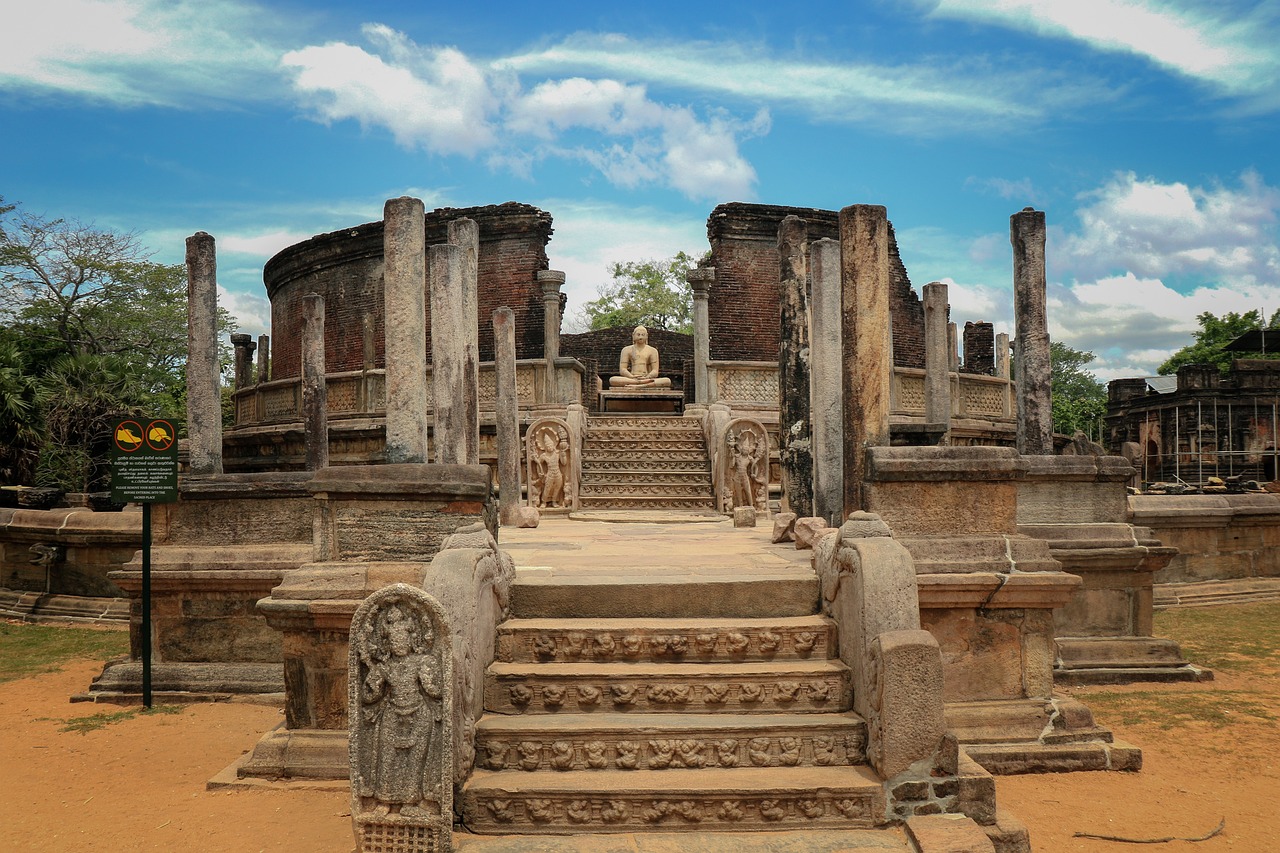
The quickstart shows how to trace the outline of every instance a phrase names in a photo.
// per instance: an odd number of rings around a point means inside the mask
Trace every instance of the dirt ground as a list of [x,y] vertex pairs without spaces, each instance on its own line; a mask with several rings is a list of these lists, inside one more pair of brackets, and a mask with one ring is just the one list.
[[[69,719],[117,711],[114,706],[69,704],[67,697],[84,689],[102,664],[76,661],[57,672],[0,684],[0,849],[19,851],[150,851],[349,853],[353,846],[346,793],[305,791],[207,792],[205,782],[247,750],[282,717],[279,709],[245,704],[194,705],[174,714],[135,715],[84,733],[60,731]],[[998,802],[1029,825],[1036,853],[1098,853],[1131,850],[1280,852],[1280,811],[1275,794],[1280,782],[1280,721],[1243,713],[1223,724],[1191,723],[1165,729],[1155,722],[1124,726],[1102,716],[1118,737],[1144,748],[1142,773],[1083,773],[1000,778]],[[1244,691],[1274,712],[1280,705],[1280,673],[1245,678],[1223,675],[1208,685],[1139,686],[1111,691]],[[1205,842],[1140,845],[1072,838],[1076,831],[1140,838],[1205,835],[1225,817],[1225,832]]]

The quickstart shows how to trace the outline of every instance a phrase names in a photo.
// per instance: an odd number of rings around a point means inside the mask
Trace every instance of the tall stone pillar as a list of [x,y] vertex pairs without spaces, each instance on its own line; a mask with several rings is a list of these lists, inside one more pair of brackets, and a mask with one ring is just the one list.
[[365,372],[375,370],[376,364],[375,320],[373,314],[365,313],[362,318],[362,368]]
[[810,317],[810,403],[813,485],[813,515],[824,518],[830,526],[837,527],[843,522],[843,464],[841,298],[840,262],[840,243],[826,238],[809,243],[809,270],[811,281]]
[[778,233],[780,308],[779,393],[779,450],[784,508],[800,517],[813,516],[813,471],[810,436],[810,360],[808,302],[808,234],[806,222],[798,216],[786,216],[781,223]]
[[690,285],[693,297],[694,367],[695,404],[705,405],[709,403],[709,376],[708,363],[710,359],[709,339],[710,335],[708,302],[710,289],[715,280],[715,267],[697,267],[686,272],[686,280]]
[[953,372],[958,372],[960,365],[960,359],[958,333],[957,324],[949,321],[946,325],[946,337],[947,349],[948,369]]
[[432,357],[433,397],[435,417],[433,436],[436,461],[441,464],[466,464],[468,419],[467,408],[478,405],[478,392],[474,383],[468,387],[465,378],[465,341],[463,292],[463,253],[459,247],[448,244],[430,246],[428,258],[429,272]]
[[233,333],[230,337],[234,354],[234,390],[240,390],[252,384],[253,355],[257,345],[253,341],[251,335],[244,333]]
[[1011,242],[1013,250],[1015,331],[1014,350],[1014,368],[1017,384],[1017,450],[1024,455],[1048,455],[1053,453],[1052,430],[1050,341],[1047,327],[1045,250],[1046,224],[1044,212],[1028,207],[1010,217]]
[[428,413],[431,403],[426,377],[427,353],[423,327],[426,320],[425,215],[423,201],[414,198],[402,197],[386,201],[384,209],[384,262],[386,426],[386,462],[391,463],[419,463],[427,461]]
[[559,355],[560,328],[561,324],[560,309],[561,288],[566,279],[565,272],[554,270],[540,270],[535,274],[543,293],[544,316],[544,350],[546,377],[544,401],[548,403],[558,403],[555,362]]
[[267,335],[260,335],[258,339],[257,354],[257,372],[256,379],[257,383],[264,383],[270,381],[270,337]]
[[499,523],[505,526],[517,525],[521,499],[520,468],[521,443],[519,434],[518,403],[516,376],[515,324],[514,312],[509,307],[500,307],[494,311],[492,317],[495,351],[496,409],[499,499]]
[[329,465],[329,448],[327,414],[327,395],[325,373],[325,340],[324,336],[325,310],[323,297],[313,292],[302,299],[303,319],[301,350],[301,395],[304,423],[304,438],[307,470],[316,471]]
[[461,253],[462,273],[463,371],[465,389],[475,389],[475,404],[466,406],[465,412],[466,464],[479,464],[479,419],[478,396],[479,357],[478,344],[479,321],[478,277],[479,225],[468,217],[450,221],[447,228],[447,237],[449,244],[457,246]]
[[864,509],[862,496],[867,447],[890,445],[889,417],[892,358],[887,210],[880,205],[853,205],[842,209],[839,214],[842,297],[842,334],[845,369],[843,383],[844,513]]
[[995,350],[994,355],[995,375],[1005,379],[1010,379],[1010,342],[1009,335],[1005,333],[998,333],[995,338]]
[[216,250],[214,237],[204,232],[198,232],[186,239],[186,263],[188,275],[188,355],[186,371],[187,385],[187,425],[189,444],[189,472],[194,475],[222,474],[222,421],[218,351]]
[[950,375],[948,361],[948,332],[956,326],[947,322],[948,298],[948,286],[936,281],[923,286],[923,299],[925,334],[925,374],[924,395],[926,424],[944,426],[944,432],[938,443],[948,444],[951,408],[950,391]]

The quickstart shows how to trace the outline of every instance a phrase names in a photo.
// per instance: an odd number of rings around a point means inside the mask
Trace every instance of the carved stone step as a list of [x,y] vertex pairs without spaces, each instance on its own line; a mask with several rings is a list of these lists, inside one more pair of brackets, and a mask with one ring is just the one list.
[[586,510],[597,509],[678,510],[705,509],[710,510],[714,509],[714,501],[709,495],[705,498],[603,496],[601,497],[580,497],[579,504],[581,508]]
[[692,430],[701,431],[700,420],[680,416],[658,415],[603,415],[593,414],[588,417],[587,430],[627,428],[633,429]]
[[485,716],[477,723],[477,763],[483,769],[537,771],[698,769],[720,767],[847,766],[865,763],[866,723],[855,714],[761,714],[736,716],[693,714],[609,714]]
[[511,616],[534,618],[748,617],[759,618],[812,615],[818,608],[818,578],[810,572],[796,571],[762,574],[735,569],[736,573],[644,576],[639,571],[622,575],[542,574],[521,573],[511,587]]
[[639,467],[655,466],[665,469],[665,463],[682,462],[694,462],[703,465],[709,464],[707,455],[703,449],[689,450],[664,450],[660,455],[641,453],[634,450],[596,449],[585,451],[582,458],[584,469],[605,463],[616,463]]
[[677,460],[666,459],[628,459],[606,460],[597,458],[583,461],[583,476],[598,475],[664,473],[710,476],[710,462],[705,457],[697,459]]
[[820,660],[835,656],[834,622],[816,614],[796,617],[764,619],[707,618],[703,619],[510,619],[499,626],[497,659],[504,662],[529,661],[559,662],[600,661],[650,661],[735,662],[751,660]]
[[709,465],[700,470],[667,471],[651,470],[634,470],[630,469],[606,471],[600,470],[584,470],[581,477],[583,484],[625,484],[638,483],[671,484],[710,483]]
[[462,789],[463,822],[475,833],[530,833],[676,831],[811,828],[869,828],[885,823],[885,796],[879,780],[865,767],[719,768],[695,774],[675,774],[658,771],[608,771],[575,773],[503,771],[476,771]]
[[491,712],[506,714],[575,712],[579,713],[618,712],[747,714],[801,712],[836,712],[850,709],[850,673],[841,661],[826,661],[745,662],[740,664],[652,663],[609,664],[495,663],[490,666],[485,685],[485,709]]
[[701,436],[695,438],[671,437],[636,437],[609,439],[599,439],[589,436],[584,441],[584,456],[591,455],[597,451],[622,450],[643,452],[647,454],[670,451],[705,451],[705,446]]
[[602,497],[632,497],[639,498],[648,497],[689,498],[710,500],[712,496],[709,482],[658,483],[649,482],[626,485],[610,483],[595,483],[583,484],[579,490],[579,498]]

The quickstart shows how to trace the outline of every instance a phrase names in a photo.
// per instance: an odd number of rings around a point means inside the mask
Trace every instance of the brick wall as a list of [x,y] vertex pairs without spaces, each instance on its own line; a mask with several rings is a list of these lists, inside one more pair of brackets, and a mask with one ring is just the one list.
[[963,346],[964,360],[960,371],[971,374],[995,375],[995,344],[993,323],[984,321],[966,322],[963,331]]
[[[777,249],[777,230],[783,218],[793,214],[807,221],[809,240],[838,239],[838,212],[820,209],[737,203],[717,205],[707,221],[707,231],[717,276],[709,294],[710,343],[712,360],[777,360],[780,340],[779,299],[779,265]],[[890,308],[893,328],[895,365],[923,368],[924,360],[923,308],[899,256],[894,229],[889,225],[891,296]]]
[[[321,235],[283,250],[266,264],[263,278],[272,306],[272,378],[281,379],[300,375],[301,297],[315,291],[325,298],[326,371],[335,372],[360,369],[363,363],[365,315],[371,316],[375,368],[384,367],[383,223],[379,221]],[[535,272],[548,267],[545,247],[552,233],[552,220],[549,214],[529,205],[510,202],[498,205],[457,209],[444,208],[426,213],[424,224],[427,246],[446,242],[449,221],[467,216],[479,224],[479,343],[481,361],[493,359],[492,311],[498,307],[509,306],[515,314],[517,358],[538,358],[544,354],[543,303]],[[423,334],[430,348],[429,307],[421,329],[404,332]]]

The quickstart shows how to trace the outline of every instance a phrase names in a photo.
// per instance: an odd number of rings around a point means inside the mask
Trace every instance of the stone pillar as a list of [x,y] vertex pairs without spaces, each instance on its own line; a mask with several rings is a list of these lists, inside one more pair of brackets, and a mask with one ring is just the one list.
[[450,222],[447,227],[448,243],[458,247],[461,253],[462,272],[463,372],[464,389],[475,389],[474,404],[465,407],[466,464],[479,464],[479,426],[478,385],[479,363],[478,340],[479,322],[478,273],[479,230],[476,221],[466,218],[460,218]]
[[427,352],[423,328],[426,318],[425,230],[423,201],[408,197],[387,200],[384,209],[384,256],[386,443],[386,460],[389,464],[427,461],[428,412],[431,404],[426,378]]
[[842,375],[840,245],[837,241],[823,238],[809,244],[809,269],[811,281],[810,317],[810,399],[814,516],[821,517],[832,527],[843,522],[843,474]]
[[694,367],[695,403],[705,405],[709,403],[709,386],[708,364],[710,357],[709,339],[710,335],[708,301],[710,289],[715,280],[715,267],[697,267],[686,272],[686,280],[691,288],[693,296]]
[[436,462],[442,464],[466,464],[468,422],[467,409],[478,405],[478,394],[474,381],[468,388],[465,377],[465,332],[463,314],[463,253],[459,247],[447,244],[430,246],[428,259],[429,271],[433,392],[435,419],[433,438]]
[[233,333],[230,337],[234,353],[234,390],[240,390],[252,384],[252,375],[253,355],[257,345],[253,341],[251,335],[244,333]]
[[926,424],[944,426],[944,432],[939,441],[940,445],[949,443],[949,430],[951,409],[950,390],[950,374],[948,368],[948,332],[956,326],[946,322],[948,306],[948,286],[936,281],[923,286],[923,300],[925,331],[925,375],[924,392]]
[[839,214],[842,301],[843,379],[844,513],[863,509],[862,495],[866,464],[866,448],[890,445],[889,417],[892,358],[887,210],[880,205],[853,205],[842,209]]
[[505,526],[515,526],[518,522],[521,503],[520,484],[520,461],[521,449],[516,378],[515,323],[514,313],[509,307],[500,307],[492,313],[495,353],[496,409],[495,413],[497,437],[499,500],[499,523]]
[[546,379],[544,403],[559,403],[556,381],[555,361],[559,357],[560,317],[560,300],[561,288],[566,279],[565,272],[553,270],[538,270],[536,277],[542,289],[544,309],[544,350]]
[[362,316],[362,368],[365,372],[375,370],[376,364],[375,322],[372,314],[367,313]]
[[256,379],[257,383],[264,383],[270,381],[270,337],[267,335],[260,335],[258,339],[257,354],[257,372]]
[[193,475],[222,474],[222,420],[218,355],[216,253],[215,238],[204,232],[198,232],[186,239],[186,261],[188,280],[187,426],[189,441],[189,473]]
[[325,339],[324,335],[325,311],[323,296],[312,293],[303,297],[303,318],[301,349],[301,395],[304,424],[304,435],[307,471],[316,471],[329,465],[329,453],[325,367]]
[[810,442],[810,354],[808,322],[808,234],[806,222],[798,216],[786,216],[780,225],[778,233],[780,308],[779,393],[779,449],[784,511],[795,512],[800,518],[813,515],[812,484],[813,469]]
[[952,372],[958,372],[960,364],[959,346],[957,325],[953,322],[946,323],[946,333],[948,365],[948,370]]
[[1008,334],[1000,333],[995,336],[995,351],[994,355],[995,375],[1001,378],[1010,379],[1010,340]]
[[1014,368],[1017,384],[1017,450],[1024,455],[1047,455],[1053,453],[1052,429],[1050,341],[1047,327],[1045,254],[1046,234],[1045,213],[1028,207],[1010,217],[1011,241],[1013,249],[1015,334],[1014,347]]

